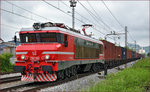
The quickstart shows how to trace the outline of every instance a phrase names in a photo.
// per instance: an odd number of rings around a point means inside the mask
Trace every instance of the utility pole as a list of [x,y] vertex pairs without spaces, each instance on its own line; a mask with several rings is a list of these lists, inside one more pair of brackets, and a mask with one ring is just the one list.
[[[125,49],[126,47],[125,54],[125,59],[127,59],[127,26],[125,26],[125,33],[121,33],[111,32],[111,34],[107,34],[105,37],[105,40],[107,36],[110,35],[119,35],[117,36],[121,35],[125,35]],[[127,67],[126,63],[125,65],[125,69]]]
[[[125,52],[126,54],[125,53],[126,57],[126,61],[127,59],[127,26],[125,26],[125,46],[126,50]],[[127,68],[127,64],[125,64],[125,68]]]
[[136,51],[136,39],[135,41],[135,53]]
[[73,30],[75,26],[75,11],[76,3],[78,3],[74,0],[70,0],[70,7],[72,7],[72,26]]

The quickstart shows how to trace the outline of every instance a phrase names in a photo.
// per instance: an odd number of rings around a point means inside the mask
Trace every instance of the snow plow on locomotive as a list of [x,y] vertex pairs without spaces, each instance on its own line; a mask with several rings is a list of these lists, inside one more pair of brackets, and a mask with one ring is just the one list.
[[16,56],[17,60],[15,63],[14,71],[21,72],[22,76],[21,80],[24,81],[35,81],[39,82],[48,81],[55,81],[58,79],[64,79],[64,78],[76,75],[77,72],[94,71],[94,72],[104,68],[104,59],[103,48],[103,44],[101,41],[91,38],[87,36],[80,35],[80,31],[73,29],[70,28],[61,23],[54,23],[49,22],[45,23],[34,23],[33,28],[22,28],[20,32],[19,33],[20,37],[21,45],[17,46],[16,49]]

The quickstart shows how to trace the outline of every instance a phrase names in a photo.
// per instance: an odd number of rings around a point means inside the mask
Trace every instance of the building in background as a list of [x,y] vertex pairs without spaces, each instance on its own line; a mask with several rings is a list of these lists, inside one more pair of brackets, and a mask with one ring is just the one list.
[[11,63],[13,63],[13,65],[16,59],[16,45],[20,45],[20,44],[19,40],[16,44],[14,41],[11,41],[5,42],[4,41],[0,43],[0,54],[5,53],[11,53],[13,55],[10,59]]

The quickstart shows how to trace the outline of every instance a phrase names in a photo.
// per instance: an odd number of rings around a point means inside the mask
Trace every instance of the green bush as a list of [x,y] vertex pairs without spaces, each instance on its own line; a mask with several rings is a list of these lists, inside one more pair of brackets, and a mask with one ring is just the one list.
[[9,72],[13,71],[13,66],[10,62],[10,59],[13,55],[10,53],[4,53],[0,55],[0,68],[1,72]]
[[149,58],[147,58],[145,59],[139,60],[135,65],[134,63],[133,67],[126,69],[122,71],[120,71],[116,74],[111,74],[107,76],[106,80],[103,81],[94,86],[93,86],[88,90],[90,91],[103,92],[107,92],[105,91],[110,92],[144,92],[145,90],[145,86],[147,86],[150,82],[150,75],[149,66],[150,66],[149,62]]

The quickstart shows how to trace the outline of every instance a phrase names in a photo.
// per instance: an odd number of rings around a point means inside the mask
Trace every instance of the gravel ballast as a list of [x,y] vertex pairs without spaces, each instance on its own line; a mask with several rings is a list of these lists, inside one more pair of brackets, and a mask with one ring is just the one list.
[[[98,73],[90,75],[90,76],[83,77],[76,80],[75,80],[65,83],[62,84],[57,86],[51,87],[46,88],[39,90],[40,92],[47,91],[78,91],[83,90],[88,88],[92,85],[94,85],[103,80],[105,80],[104,75],[104,71],[103,73],[102,71],[100,76]],[[121,69],[124,69],[125,65],[121,65],[121,67],[120,65],[118,69],[118,67],[112,68],[114,69],[109,69],[108,72],[108,74],[115,73],[116,73],[120,70],[119,69],[123,70]],[[137,62],[137,61],[134,62],[131,62],[127,64],[127,68],[131,67],[134,63]]]
[[[46,88],[39,90],[38,91],[38,92],[41,91],[39,92],[48,91],[77,91],[84,90],[88,88],[92,85],[94,85],[103,80],[105,80],[104,73],[105,72],[100,72],[102,73],[98,73],[92,74],[88,76],[82,77],[75,80],[74,80],[64,83],[61,84],[56,86]],[[0,85],[0,89],[6,88],[14,86],[26,84],[30,83],[31,82],[15,81],[17,82],[13,82],[2,84]],[[126,65],[122,65],[120,66],[118,67],[120,68],[116,67],[108,70],[108,74],[115,73],[116,73],[120,70],[124,69],[124,66]],[[21,75],[20,73],[15,73],[11,74],[8,74],[0,76],[0,78],[4,78],[9,77]],[[16,91],[23,91],[25,90],[34,88],[34,86],[30,86],[26,87],[22,87],[17,89]],[[132,62],[128,63],[127,66],[127,67],[131,67],[134,63],[137,62],[137,61],[134,62]]]
[[12,73],[8,74],[0,75],[0,78],[6,78],[18,76],[21,76],[21,73]]

